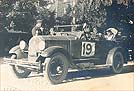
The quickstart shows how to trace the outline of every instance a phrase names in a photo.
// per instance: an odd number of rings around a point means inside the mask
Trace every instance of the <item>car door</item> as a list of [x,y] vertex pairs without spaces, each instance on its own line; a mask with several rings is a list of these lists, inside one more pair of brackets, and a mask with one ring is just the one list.
[[94,41],[78,40],[74,40],[72,41],[71,42],[71,55],[75,58],[86,58],[91,57],[95,55],[95,48],[96,42]]

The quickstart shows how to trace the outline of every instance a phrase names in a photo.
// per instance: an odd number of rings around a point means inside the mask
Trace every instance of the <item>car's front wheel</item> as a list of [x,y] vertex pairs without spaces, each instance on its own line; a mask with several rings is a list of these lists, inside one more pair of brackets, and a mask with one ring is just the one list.
[[[31,72],[31,71],[23,67],[12,65],[12,67],[13,71],[18,78],[24,78],[28,77]],[[11,59],[16,59],[17,57],[17,55],[13,55],[12,54]]]
[[46,81],[47,80],[53,84],[57,84],[60,83],[65,79],[68,72],[68,60],[66,56],[64,54],[60,53],[57,53],[53,54],[50,58],[46,58],[45,63],[46,61],[46,67],[44,76],[46,77]]
[[117,74],[122,72],[123,68],[123,64],[124,60],[123,56],[121,52],[115,52],[114,56],[113,57],[113,62],[111,68],[112,72]]

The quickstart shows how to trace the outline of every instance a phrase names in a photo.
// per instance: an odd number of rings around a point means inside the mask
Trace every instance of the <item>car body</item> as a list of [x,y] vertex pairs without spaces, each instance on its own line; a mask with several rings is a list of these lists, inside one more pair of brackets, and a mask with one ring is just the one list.
[[[13,56],[9,59],[5,59],[10,61],[10,66],[11,64],[15,73],[18,77],[26,77],[30,74],[31,70],[36,69],[39,73],[43,72],[46,79],[50,82],[54,84],[60,83],[65,79],[68,72],[68,69],[75,69],[84,70],[99,67],[97,66],[110,67],[114,73],[119,73],[121,72],[123,68],[123,64],[127,62],[131,57],[130,51],[125,44],[126,40],[127,42],[127,37],[125,36],[119,36],[113,40],[108,40],[104,38],[105,34],[96,34],[95,37],[90,37],[93,35],[89,32],[85,32],[85,29],[84,31],[80,31],[62,32],[55,32],[51,33],[48,35],[37,35],[32,37],[29,42],[28,47],[27,44],[23,41],[21,41],[20,44],[11,49],[9,52]],[[17,70],[18,68],[22,70],[24,71],[22,73]],[[86,37],[88,35],[90,38]]]

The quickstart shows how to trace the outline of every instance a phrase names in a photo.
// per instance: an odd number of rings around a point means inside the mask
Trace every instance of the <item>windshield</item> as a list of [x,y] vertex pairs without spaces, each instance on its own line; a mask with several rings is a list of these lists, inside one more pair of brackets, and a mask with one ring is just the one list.
[[54,26],[53,31],[56,32],[65,32],[78,31],[82,31],[82,24],[78,24],[76,25],[58,25]]

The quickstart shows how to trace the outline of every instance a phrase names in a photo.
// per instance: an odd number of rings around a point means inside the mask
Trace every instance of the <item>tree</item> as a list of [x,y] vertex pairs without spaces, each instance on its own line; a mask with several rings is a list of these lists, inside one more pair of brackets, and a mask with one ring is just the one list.
[[74,6],[75,15],[76,23],[82,23],[86,22],[91,30],[94,28],[98,29],[96,28],[100,27],[101,27],[101,25],[105,22],[106,18],[106,10],[104,6],[101,2],[98,2],[101,0],[78,0],[78,1],[75,7]]
[[[31,30],[33,27],[37,19],[43,19],[47,22],[45,22],[45,26],[49,27],[48,30],[50,27],[54,26],[55,22],[55,12],[50,12],[47,8],[43,7],[48,5],[48,2],[43,0],[0,0],[0,27],[1,28],[0,30],[2,30],[6,27],[8,27],[12,28],[16,31],[20,31],[31,32]],[[90,30],[91,30],[94,28],[98,29],[103,27],[103,30],[107,25],[109,28],[109,21],[112,23],[116,25],[120,23],[117,22],[117,19],[115,19],[115,21],[110,20],[109,18],[111,14],[113,15],[114,13],[117,14],[111,9],[112,10],[108,10],[109,7],[116,7],[114,8],[120,11],[120,9],[118,8],[123,8],[125,7],[129,9],[124,9],[126,12],[126,10],[128,11],[132,9],[129,7],[133,7],[134,0],[77,0],[77,2],[75,6],[74,7],[70,7],[65,11],[70,12],[64,15],[66,16],[61,17],[62,20],[64,24],[82,24],[86,22],[89,26]],[[119,14],[118,17],[119,19],[123,21],[125,19],[121,18],[122,16],[132,18],[134,14],[130,13],[126,15],[125,12],[123,11],[124,13]],[[119,7],[114,6],[112,5],[116,3],[117,4],[119,4]],[[51,9],[54,10],[56,9]],[[49,24],[52,23],[54,24]],[[49,26],[50,25],[51,25],[53,26]],[[54,3],[53,5],[55,5]],[[56,13],[58,13],[57,11]],[[113,14],[111,13],[113,12]],[[73,16],[73,20],[72,18]]]
[[[120,29],[122,29],[120,28],[127,25],[128,24],[124,25],[124,23],[122,22],[118,22],[121,21],[126,21],[127,18],[133,19],[133,15],[134,16],[132,12],[133,12],[133,6],[134,0],[78,0],[78,1],[75,6],[74,8],[74,12],[75,12],[73,17],[75,18],[75,22],[77,23],[81,23],[81,24],[85,22],[87,23],[91,31],[94,28],[98,29],[102,29],[103,30],[109,27],[114,27]],[[118,16],[111,17],[111,15],[115,15],[113,14],[117,15],[118,13]],[[114,10],[112,9],[115,8]],[[115,18],[117,19],[114,19]]]
[[[48,19],[50,13],[49,12],[46,8],[43,7],[45,6],[37,5],[39,1],[40,0],[13,0],[15,1],[11,0],[3,0],[1,5],[0,7],[1,8],[0,11],[1,13],[2,11],[2,15],[0,12],[0,19],[2,19],[2,22],[0,24],[1,25],[3,26],[1,30],[4,30],[5,28],[9,30],[11,30],[11,29],[15,31],[31,32],[31,31],[34,26],[34,23],[35,25],[37,19]],[[6,20],[6,24],[5,22]]]
[[31,31],[31,30],[35,21],[34,17],[36,14],[36,9],[32,1],[22,0],[20,1],[16,1],[13,5],[12,9],[9,13],[7,18],[9,19],[11,23],[10,24],[9,29],[11,29],[11,28],[15,31],[32,32]]
[[0,31],[3,31],[5,27],[9,25],[9,22],[7,18],[6,19],[6,15],[10,12],[12,8],[12,2],[13,4],[14,0],[0,0]]

